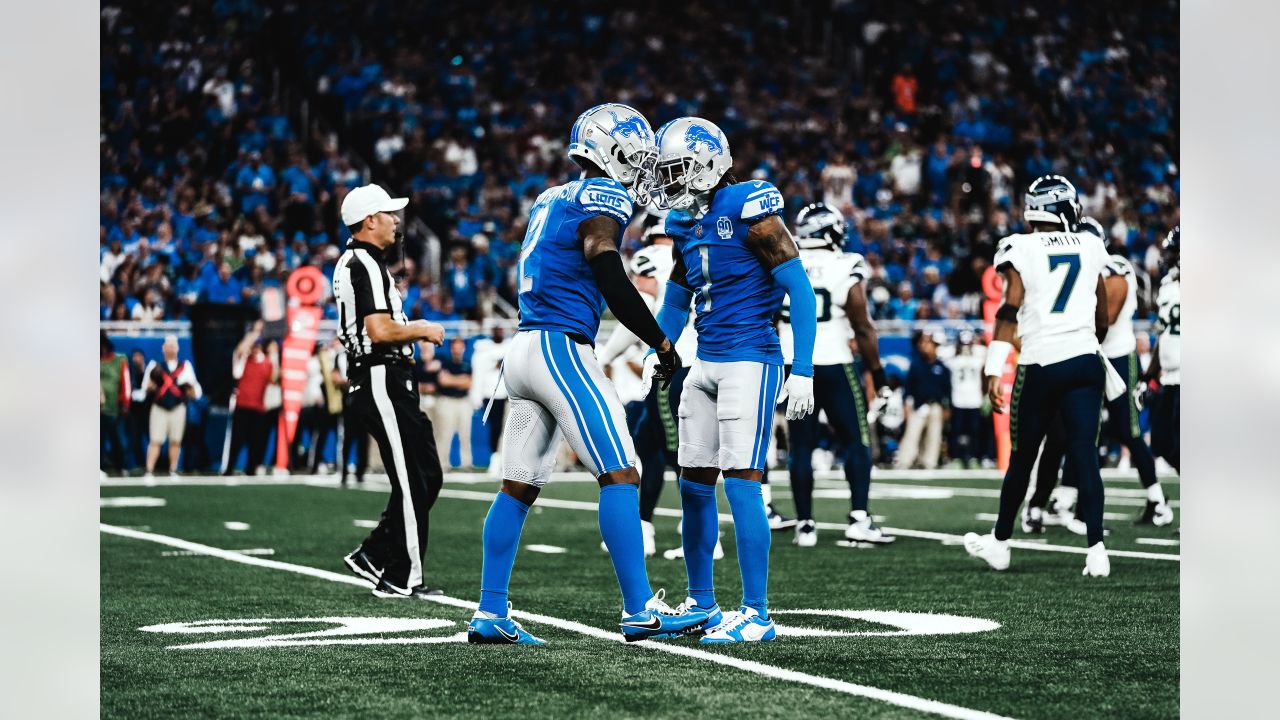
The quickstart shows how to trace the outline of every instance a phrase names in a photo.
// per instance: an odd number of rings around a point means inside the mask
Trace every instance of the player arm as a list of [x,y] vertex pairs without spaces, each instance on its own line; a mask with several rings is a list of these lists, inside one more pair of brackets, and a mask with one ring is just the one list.
[[1143,382],[1159,381],[1161,375],[1161,369],[1159,349],[1160,341],[1159,336],[1151,352],[1151,357],[1143,377]]
[[1107,303],[1108,325],[1114,325],[1118,320],[1128,293],[1128,282],[1122,275],[1113,275],[1105,277]]
[[687,273],[682,254],[672,245],[673,267],[665,288],[663,303],[656,315],[656,320],[663,331],[673,342],[678,341],[687,323],[694,294],[687,280]]
[[1109,310],[1107,287],[1103,275],[1099,274],[1096,284],[1095,334],[1099,342],[1103,341],[1110,325],[1112,316]]
[[189,397],[193,399],[199,399],[202,395],[202,387],[197,378],[191,363],[187,362],[184,366],[183,372],[179,379],[179,384],[186,386],[189,390]]
[[746,241],[747,246],[788,295],[790,308],[789,313],[794,337],[792,373],[811,378],[813,372],[812,358],[817,326],[816,298],[806,272],[799,258],[797,245],[779,215],[769,215],[750,226]]
[[596,215],[579,224],[578,235],[583,244],[584,255],[591,269],[597,285],[611,310],[621,323],[649,346],[669,352],[672,345],[645,303],[639,292],[627,277],[616,242],[621,232],[621,226],[614,218],[604,215]]
[[857,283],[850,288],[845,302],[845,311],[854,332],[855,343],[866,367],[871,374],[877,392],[888,384],[878,348],[878,334],[869,312],[864,283]]
[[1025,298],[1025,288],[1020,274],[1010,262],[1000,267],[1005,281],[1004,298],[1001,307],[997,310],[992,340],[989,345],[984,373],[987,379],[987,392],[994,411],[1003,413],[1005,406],[1001,385],[1005,363],[1009,355],[1013,351],[1018,329],[1017,313]]

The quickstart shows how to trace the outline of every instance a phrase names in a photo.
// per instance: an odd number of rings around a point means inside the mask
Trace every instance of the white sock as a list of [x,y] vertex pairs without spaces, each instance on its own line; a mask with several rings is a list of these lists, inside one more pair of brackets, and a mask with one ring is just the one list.
[[772,497],[770,484],[765,483],[761,483],[761,492],[764,504],[767,506],[772,506]]
[[868,517],[867,511],[863,510],[853,510],[852,513],[852,517],[854,522],[861,522],[865,521]]
[[1157,482],[1146,489],[1148,500],[1156,503],[1162,505],[1166,503],[1166,500],[1159,482]]

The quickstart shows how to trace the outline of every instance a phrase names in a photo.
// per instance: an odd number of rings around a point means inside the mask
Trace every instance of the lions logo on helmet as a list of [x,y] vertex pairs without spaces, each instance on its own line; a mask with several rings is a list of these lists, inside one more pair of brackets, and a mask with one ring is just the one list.
[[1038,178],[1030,185],[1024,197],[1024,218],[1029,222],[1059,225],[1064,230],[1075,228],[1081,213],[1077,190],[1067,179],[1059,175],[1046,175]]
[[594,107],[582,113],[572,127],[567,155],[576,161],[583,159],[598,167],[608,176],[631,190],[636,201],[645,205],[650,199],[649,185],[657,154],[650,125],[644,117],[635,109],[623,104],[609,103]]
[[833,210],[821,202],[815,202],[801,209],[796,220],[796,233],[799,247],[803,249],[816,249],[827,248],[838,251],[842,250],[847,225],[841,214]]
[[661,209],[676,209],[696,213],[709,192],[732,166],[732,158],[728,143],[718,126],[702,118],[682,117],[667,123],[658,130],[656,137],[658,156],[655,166],[655,180],[651,190],[655,204]]

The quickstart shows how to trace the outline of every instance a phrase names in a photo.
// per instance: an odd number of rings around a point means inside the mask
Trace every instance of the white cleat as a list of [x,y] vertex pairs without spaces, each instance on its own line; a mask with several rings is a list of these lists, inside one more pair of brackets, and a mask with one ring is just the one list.
[[1106,577],[1110,575],[1110,566],[1109,557],[1103,543],[1099,542],[1088,549],[1085,566],[1083,572],[1083,576]]
[[[663,554],[664,559],[669,560],[682,560],[684,556],[683,546],[679,546],[666,550]],[[713,552],[713,560],[719,560],[723,559],[725,554],[721,542],[718,540]]]
[[873,522],[869,516],[859,520],[853,520],[851,515],[851,521],[844,532],[844,536],[847,540],[855,542],[879,544],[887,544],[895,541],[897,537],[887,533]]
[[795,536],[793,543],[800,547],[804,548],[815,547],[817,543],[816,523],[812,520],[803,520],[798,522],[795,532]]
[[981,535],[970,532],[964,535],[963,542],[966,550],[970,555],[984,560],[989,566],[998,571],[1006,570],[1009,566],[1011,552],[1007,541],[998,541],[993,534]]

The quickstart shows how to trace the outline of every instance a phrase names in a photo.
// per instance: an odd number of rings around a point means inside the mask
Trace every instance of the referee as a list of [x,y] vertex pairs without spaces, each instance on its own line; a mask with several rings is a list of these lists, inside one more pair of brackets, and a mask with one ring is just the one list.
[[412,378],[413,343],[422,339],[440,346],[445,332],[443,326],[423,320],[408,321],[403,311],[401,297],[386,266],[384,254],[397,240],[398,212],[407,206],[407,198],[391,198],[381,187],[371,184],[350,191],[341,205],[341,217],[353,237],[334,270],[333,289],[338,306],[340,338],[348,354],[348,402],[367,431],[376,438],[391,485],[391,497],[379,523],[357,549],[343,559],[349,570],[372,583],[376,597],[419,597],[442,594],[442,590],[426,586],[423,571],[428,541],[428,514],[442,487],[442,473],[431,423],[420,410],[418,393]]

